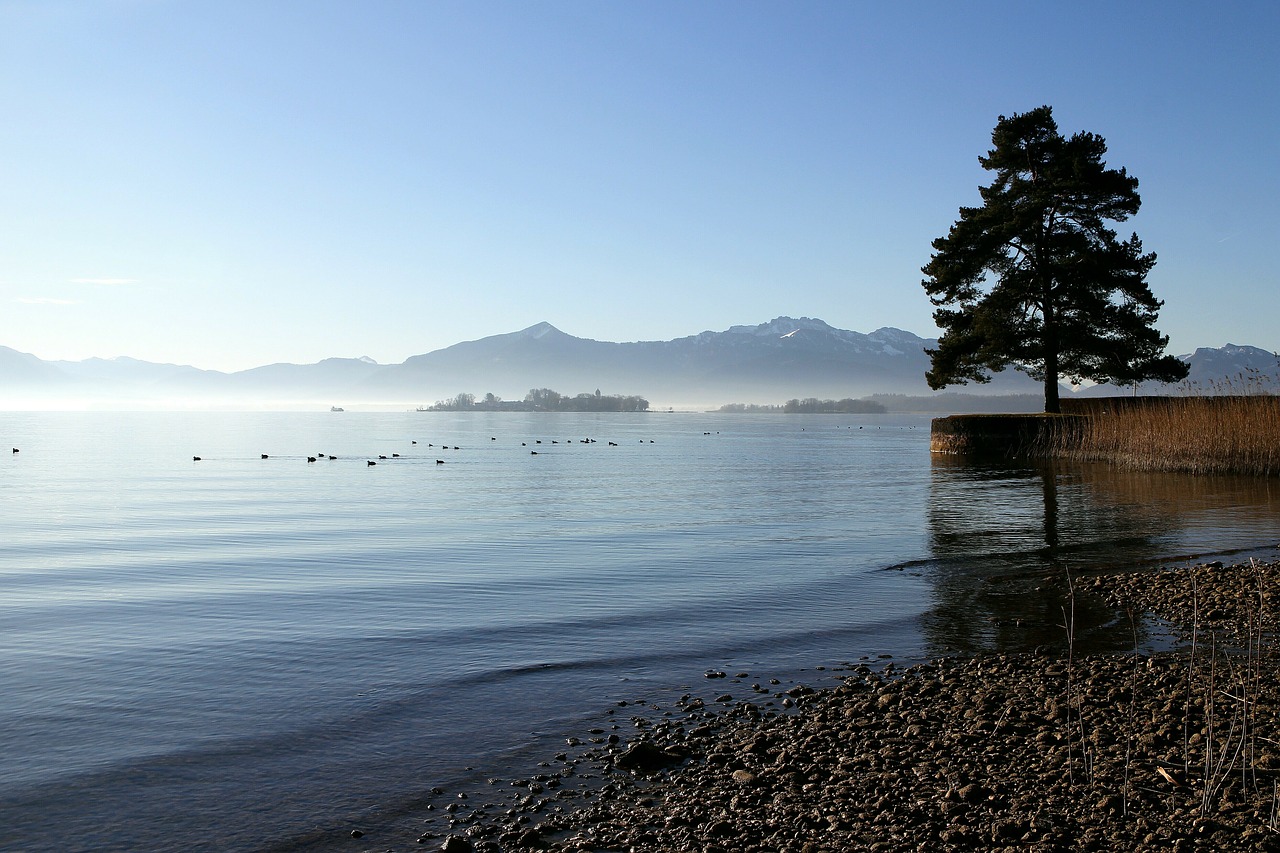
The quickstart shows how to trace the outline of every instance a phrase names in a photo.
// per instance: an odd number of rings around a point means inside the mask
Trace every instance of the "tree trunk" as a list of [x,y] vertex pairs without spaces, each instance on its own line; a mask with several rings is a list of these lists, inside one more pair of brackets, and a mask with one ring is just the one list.
[[1045,413],[1060,414],[1059,383],[1059,354],[1055,328],[1050,327],[1048,320],[1052,315],[1052,311],[1046,311],[1045,337],[1044,346],[1044,379]]
[[1046,367],[1044,381],[1045,405],[1044,412],[1056,414],[1060,413],[1059,384],[1059,379],[1056,361],[1056,353],[1052,355],[1053,369],[1049,370],[1050,357],[1046,356]]
[[1045,413],[1060,414],[1059,385],[1059,347],[1056,323],[1056,313],[1051,281],[1044,280],[1042,285],[1043,303],[1042,311],[1043,325]]

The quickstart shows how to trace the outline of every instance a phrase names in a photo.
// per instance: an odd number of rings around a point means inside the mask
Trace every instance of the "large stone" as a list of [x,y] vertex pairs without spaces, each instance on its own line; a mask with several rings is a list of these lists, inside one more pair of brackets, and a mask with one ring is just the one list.
[[635,742],[617,758],[615,763],[618,768],[643,774],[656,772],[663,769],[677,765],[683,761],[684,756],[678,753],[664,749],[647,742]]

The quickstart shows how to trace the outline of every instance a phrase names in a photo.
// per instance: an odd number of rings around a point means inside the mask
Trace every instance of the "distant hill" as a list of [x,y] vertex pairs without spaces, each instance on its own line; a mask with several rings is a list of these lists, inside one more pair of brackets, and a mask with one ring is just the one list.
[[[0,346],[0,393],[16,399],[71,398],[91,402],[201,401],[232,406],[383,404],[416,407],[468,393],[519,401],[532,388],[549,388],[568,395],[599,390],[609,394],[642,395],[657,407],[672,405],[718,406],[735,402],[777,404],[796,398],[840,399],[884,395],[909,395],[917,411],[929,408],[926,398],[937,398],[923,380],[930,363],[924,350],[937,342],[888,326],[867,334],[837,329],[818,319],[780,317],[755,326],[735,326],[666,341],[613,343],[572,336],[545,322],[519,331],[464,342],[412,357],[397,365],[380,365],[368,358],[331,358],[312,364],[274,364],[231,373],[124,358],[45,362],[34,356]],[[1220,349],[1201,349],[1189,357],[1193,379],[1207,386],[1240,376],[1266,376],[1269,383],[1277,373],[1275,356],[1257,348],[1230,345]],[[1039,395],[1040,384],[1015,371],[1004,371],[986,385],[957,386],[950,391],[983,395]],[[1132,393],[1105,386],[1078,393]],[[1170,393],[1155,385],[1138,389],[1143,393]]]
[[[639,393],[658,404],[718,404],[735,401],[781,401],[792,398],[846,398],[881,392],[929,393],[923,377],[929,361],[923,349],[937,342],[887,327],[868,334],[836,329],[818,319],[781,317],[757,326],[735,326],[721,332],[710,331],[669,341],[614,343],[573,337],[544,322],[520,331],[463,343],[414,357],[371,378],[369,386],[381,389],[428,386],[445,381],[454,390],[522,396],[531,387],[549,387],[569,393],[597,388],[624,393]],[[1009,374],[982,390],[1007,392],[1035,390],[1036,384],[1019,375]]]
[[73,380],[108,387],[139,389],[143,390],[166,383],[184,383],[197,385],[210,376],[223,377],[227,374],[199,369],[190,366],[153,363],[125,357],[111,359],[91,358],[79,362],[59,361],[50,363]]
[[[1203,347],[1188,355],[1179,355],[1179,359],[1189,364],[1189,376],[1182,382],[1173,384],[1150,382],[1138,384],[1137,394],[1141,396],[1160,396],[1187,393],[1218,394],[1280,393],[1280,355],[1257,347],[1228,344],[1219,348]],[[1085,396],[1129,395],[1134,393],[1133,386],[1098,385],[1078,392]]]
[[71,378],[54,364],[42,361],[35,356],[6,347],[0,346],[0,390],[29,392],[46,390],[53,391],[66,387],[72,382]]

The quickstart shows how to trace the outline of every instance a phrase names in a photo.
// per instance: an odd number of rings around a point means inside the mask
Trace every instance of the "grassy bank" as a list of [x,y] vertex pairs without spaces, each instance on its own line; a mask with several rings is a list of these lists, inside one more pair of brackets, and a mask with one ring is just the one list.
[[1141,405],[1117,405],[1089,413],[1088,417],[1065,423],[1053,438],[1050,454],[1063,458],[1116,463],[1141,470],[1158,470],[1208,474],[1239,474],[1273,476],[1280,474],[1280,395],[1255,395],[1251,396],[1197,396],[1164,398]]

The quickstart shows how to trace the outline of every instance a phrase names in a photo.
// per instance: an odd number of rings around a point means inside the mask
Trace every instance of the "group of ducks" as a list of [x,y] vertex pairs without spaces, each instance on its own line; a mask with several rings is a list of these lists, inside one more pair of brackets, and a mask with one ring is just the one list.
[[[321,453],[314,456],[306,456],[306,463],[314,463],[321,459],[325,459],[330,461],[337,460],[337,456]],[[371,459],[366,460],[367,466],[375,466],[380,461],[391,459],[401,458],[401,454],[393,453],[389,455],[379,455],[377,461]],[[576,441],[582,444],[591,444],[598,443],[597,439],[589,438],[584,438]],[[440,445],[439,450],[461,450],[461,446]],[[435,464],[440,465],[445,464],[445,459],[436,458]],[[262,453],[259,458],[265,460],[270,458],[270,454]],[[202,461],[202,457],[193,455],[192,460],[197,462]],[[607,445],[613,447],[619,446],[617,442],[608,441]],[[551,439],[550,444],[557,445],[563,442]],[[539,445],[543,444],[543,440],[535,440],[535,444]],[[521,442],[521,447],[528,447],[528,442]],[[538,455],[538,450],[532,450],[530,455]],[[564,444],[574,443],[574,440],[565,440]],[[435,449],[436,445],[429,443],[427,447]],[[497,441],[497,437],[491,437],[489,441]],[[417,445],[417,441],[413,439],[412,444]],[[641,444],[645,443],[645,439],[640,439]],[[17,453],[18,449],[14,447],[13,452]],[[647,441],[651,444],[656,442],[652,440]]]
[[[583,438],[576,443],[589,444],[598,443],[597,440],[590,438]],[[619,446],[616,442],[608,441],[606,445],[614,447]],[[562,443],[553,439],[550,443],[554,445]],[[530,455],[537,455],[539,451],[533,450]],[[535,440],[535,444],[542,444],[542,440]],[[568,444],[573,443],[573,440],[568,440],[563,443]],[[526,442],[521,442],[522,447],[528,446]],[[640,443],[645,443],[642,439]],[[649,443],[654,443],[651,439]],[[491,438],[491,441],[496,439]]]

